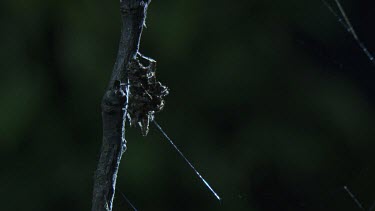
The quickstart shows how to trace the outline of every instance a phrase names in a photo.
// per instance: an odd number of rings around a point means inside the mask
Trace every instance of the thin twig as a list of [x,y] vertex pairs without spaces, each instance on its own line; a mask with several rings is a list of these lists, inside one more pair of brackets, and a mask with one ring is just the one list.
[[113,206],[113,201],[115,190],[117,175],[121,158],[126,149],[125,130],[125,119],[127,110],[129,91],[129,84],[125,89],[120,85],[128,81],[127,76],[128,71],[127,67],[130,60],[136,57],[138,52],[140,39],[146,15],[147,7],[151,0],[120,0],[120,7],[122,22],[121,37],[117,57],[108,86],[103,98],[102,103],[103,139],[99,161],[94,178],[94,183],[92,205],[92,211],[111,211]]

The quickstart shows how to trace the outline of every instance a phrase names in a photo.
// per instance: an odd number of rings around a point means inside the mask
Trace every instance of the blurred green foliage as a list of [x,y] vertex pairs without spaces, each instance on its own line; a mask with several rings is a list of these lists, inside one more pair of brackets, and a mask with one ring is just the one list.
[[[352,200],[342,190],[343,185],[349,185],[367,207],[375,197],[374,182],[375,171],[372,152],[374,148],[375,98],[374,69],[355,43],[320,1],[197,1],[165,1],[152,1],[149,8],[146,28],[141,41],[141,53],[158,60],[158,78],[171,89],[164,111],[157,115],[158,121],[224,200],[220,206],[183,161],[153,128],[148,137],[141,137],[139,129],[130,128],[127,133],[128,149],[123,158],[118,178],[118,187],[114,210],[131,210],[119,193],[123,192],[139,210],[250,210],[254,211],[285,210],[358,210]],[[0,68],[0,154],[1,158],[0,191],[1,210],[90,210],[93,173],[96,167],[101,141],[100,101],[109,78],[116,55],[120,30],[118,1],[55,1],[36,0],[32,1],[0,1]],[[375,50],[374,32],[370,30],[375,11],[372,1],[347,1],[343,3],[357,30],[370,49]]]

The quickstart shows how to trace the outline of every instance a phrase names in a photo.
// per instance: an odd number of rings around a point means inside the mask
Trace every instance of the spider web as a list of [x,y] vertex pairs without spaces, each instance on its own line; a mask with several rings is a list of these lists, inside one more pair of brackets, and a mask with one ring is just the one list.
[[[333,0],[331,3],[325,0],[321,0],[330,12],[336,18],[339,23],[351,36],[371,64],[375,66],[375,62],[373,54],[371,52],[360,38],[357,33],[348,16],[345,11],[343,5],[337,0]],[[345,185],[340,187],[339,186],[339,191],[346,194],[346,197],[354,203],[359,210],[368,211],[374,211],[375,207],[375,200],[367,207],[363,204],[360,198],[356,192],[352,191],[349,187],[351,185]],[[161,128],[156,122],[154,122],[156,126],[163,135],[171,144],[195,172],[207,187],[215,196],[219,200],[221,199],[216,193],[210,186],[200,175],[196,169],[191,165],[184,155],[182,155],[180,151],[169,138],[167,134]],[[123,194],[124,199],[128,202],[133,209],[136,210],[132,204],[126,198]]]
[[334,0],[335,3],[339,11],[338,12],[334,9],[332,5],[325,0],[322,0],[322,1],[332,14],[336,17],[338,21],[347,31],[347,32],[351,34],[353,38],[372,64],[375,65],[375,61],[373,56],[371,52],[368,50],[366,46],[361,40],[358,36],[347,15],[344,9],[339,0]]
[[[358,46],[363,52],[364,54],[372,65],[375,65],[375,62],[373,54],[368,49],[364,43],[359,37],[348,16],[345,11],[344,7],[342,5],[339,0],[335,0],[331,3],[330,3],[326,0],[321,0],[331,13],[337,20],[341,25],[352,37]],[[352,192],[348,186],[344,185],[342,189],[350,198],[360,210],[365,211],[373,211],[375,208],[375,200],[373,200],[372,204],[366,209],[359,198],[357,197],[356,193]]]

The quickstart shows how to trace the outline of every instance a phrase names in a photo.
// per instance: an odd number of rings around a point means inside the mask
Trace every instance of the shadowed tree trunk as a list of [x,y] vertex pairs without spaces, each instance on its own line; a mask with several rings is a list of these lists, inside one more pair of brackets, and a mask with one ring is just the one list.
[[125,127],[127,107],[129,99],[127,91],[122,84],[128,84],[129,78],[128,79],[129,72],[128,68],[130,62],[136,58],[139,48],[139,44],[142,31],[145,20],[147,9],[150,0],[120,0],[120,8],[122,23],[121,36],[117,58],[113,69],[109,83],[102,100],[103,139],[99,161],[95,174],[94,179],[92,206],[92,211],[111,211],[113,206],[113,200],[115,192],[117,173],[122,155],[126,149],[125,131]]

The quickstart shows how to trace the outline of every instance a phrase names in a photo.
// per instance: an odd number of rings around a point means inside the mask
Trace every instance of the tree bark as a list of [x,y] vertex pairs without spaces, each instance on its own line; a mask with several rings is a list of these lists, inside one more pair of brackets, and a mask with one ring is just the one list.
[[139,48],[140,39],[146,15],[148,5],[151,0],[120,0],[120,7],[122,22],[121,37],[117,57],[108,86],[103,97],[102,102],[103,139],[99,161],[95,174],[94,179],[92,206],[92,211],[111,211],[113,206],[113,201],[115,190],[117,174],[121,158],[126,149],[125,130],[125,124],[128,101],[128,91],[121,84],[127,84],[128,78],[128,64],[131,60],[136,58]]

